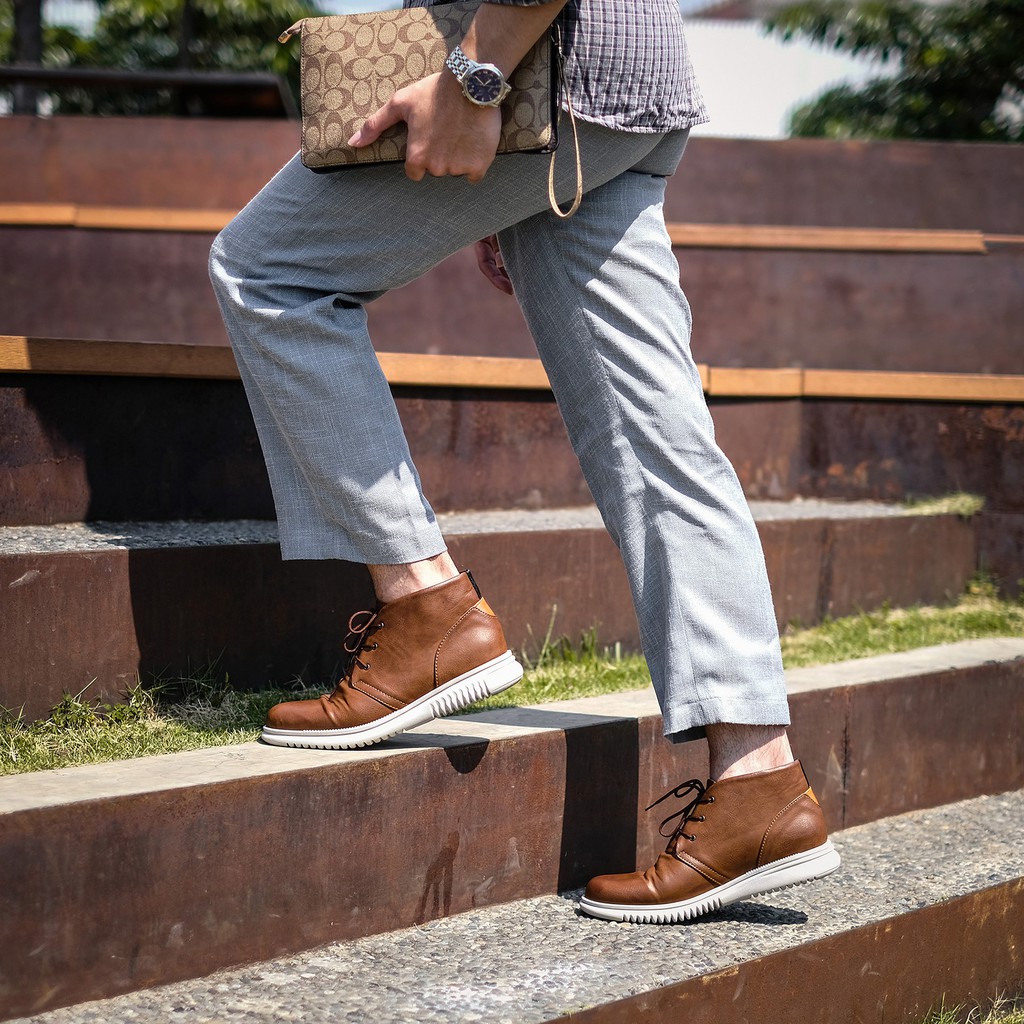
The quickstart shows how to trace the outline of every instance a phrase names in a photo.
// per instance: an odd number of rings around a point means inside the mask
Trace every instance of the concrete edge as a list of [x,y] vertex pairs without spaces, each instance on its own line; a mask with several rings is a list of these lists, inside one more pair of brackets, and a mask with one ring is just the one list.
[[556,1018],[587,1024],[632,1024],[637,1020],[678,1018],[693,1024],[718,1024],[722,1021],[812,1020],[820,1024],[894,1024],[920,1020],[942,1000],[949,1006],[978,1002],[1021,991],[1024,983],[1024,879],[1019,878],[962,896],[918,909],[692,979]]
[[[0,814],[200,786],[262,778],[332,766],[358,765],[436,748],[453,749],[471,744],[519,738],[553,730],[570,731],[620,721],[661,718],[654,689],[647,689],[513,708],[483,711],[434,721],[370,749],[343,751],[306,750],[275,747],[256,742],[17,775],[0,778]],[[804,694],[940,674],[1024,659],[1024,638],[973,639],[900,653],[787,671],[787,689],[790,694]]]

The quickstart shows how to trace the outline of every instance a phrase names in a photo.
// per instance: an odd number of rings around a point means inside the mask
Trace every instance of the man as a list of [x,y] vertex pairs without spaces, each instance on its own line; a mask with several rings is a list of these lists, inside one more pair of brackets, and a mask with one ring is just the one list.
[[[495,617],[469,576],[453,564],[420,486],[389,390],[367,335],[364,304],[475,241],[482,271],[501,289],[515,292],[536,342],[584,474],[627,567],[645,651],[669,738],[708,737],[712,783],[677,786],[676,796],[695,795],[680,813],[667,851],[648,872],[596,878],[588,887],[583,909],[616,920],[677,920],[768,889],[822,876],[839,866],[819,809],[785,735],[789,719],[775,619],[759,539],[734,472],[717,445],[689,344],[690,316],[663,221],[663,186],[682,155],[689,127],[706,119],[687,58],[676,0],[496,0],[482,5],[447,68],[400,91],[349,140],[361,147],[398,121],[408,124],[407,162],[316,176],[293,159],[218,237],[211,255],[211,273],[267,458],[285,558],[338,558],[367,563],[380,607],[350,621],[351,668],[333,693],[316,700],[287,702],[271,710],[263,738],[284,745],[342,748],[370,744],[510,686],[522,676]],[[560,221],[548,209],[546,160],[527,154],[494,158],[502,115],[468,88],[470,74],[489,64],[504,79],[557,16],[564,42],[568,88],[577,113],[585,197],[574,218]],[[573,195],[571,160],[563,160],[557,190],[562,201]]]

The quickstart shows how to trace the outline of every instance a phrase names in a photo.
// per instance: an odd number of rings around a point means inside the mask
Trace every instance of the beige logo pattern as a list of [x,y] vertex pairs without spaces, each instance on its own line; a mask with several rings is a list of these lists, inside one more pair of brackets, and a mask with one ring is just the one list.
[[[305,19],[301,24],[302,159],[307,168],[323,170],[350,165],[403,161],[405,156],[406,130],[404,123],[387,130],[375,144],[356,150],[346,143],[369,115],[385,103],[401,86],[443,70],[448,53],[460,42],[479,3],[469,0],[430,7]],[[502,105],[503,127],[498,152],[551,151],[555,147],[556,97],[554,55],[547,35],[529,53],[510,78],[512,90]]]

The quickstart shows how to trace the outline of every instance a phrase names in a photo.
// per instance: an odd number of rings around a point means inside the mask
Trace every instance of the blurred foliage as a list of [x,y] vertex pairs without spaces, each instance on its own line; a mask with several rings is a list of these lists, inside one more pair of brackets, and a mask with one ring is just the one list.
[[858,56],[873,57],[887,63],[882,71],[892,70],[860,86],[844,85],[829,90],[792,114],[790,128],[794,135],[839,138],[904,138],[1024,142],[1024,0],[954,0],[948,3],[926,4],[902,0],[862,0],[854,5],[840,0],[806,0],[783,8],[765,20],[769,31],[787,40],[799,37]]
[[[298,45],[282,45],[276,40],[280,33],[299,18],[321,13],[310,0],[99,0],[99,17],[91,37],[65,26],[47,26],[44,31],[44,66],[58,68],[112,68],[128,70],[271,71],[285,78],[298,96]],[[169,90],[85,89],[68,87],[53,94],[55,113],[125,114],[158,114],[179,112],[176,98]],[[0,0],[0,60],[9,59],[10,45],[11,0]]]

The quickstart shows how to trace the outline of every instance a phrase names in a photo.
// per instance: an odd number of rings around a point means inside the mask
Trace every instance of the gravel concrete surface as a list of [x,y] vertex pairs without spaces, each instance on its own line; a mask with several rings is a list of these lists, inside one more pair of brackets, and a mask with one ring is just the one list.
[[[173,521],[169,522],[102,522],[0,527],[0,554],[29,554],[74,551],[210,546],[241,544],[276,544],[278,540],[276,521],[238,520],[222,522]],[[599,512],[593,505],[576,508],[539,510],[504,510],[439,514],[437,520],[447,535],[604,528]],[[786,502],[756,501],[749,503],[756,520],[869,518],[908,515],[904,506],[874,502],[843,502],[812,499],[799,499]]]
[[980,890],[1024,875],[1024,845],[1021,841],[1024,790],[912,813],[845,831],[832,837],[844,860],[839,871],[823,881],[741,903],[694,922],[678,925],[613,924],[584,917],[576,910],[577,892],[533,899],[438,920],[413,929],[322,947],[305,953],[155,989],[24,1018],[21,1024],[111,1024],[221,1024],[299,1021],[321,1024],[356,1022],[530,1024],[716,970]]

